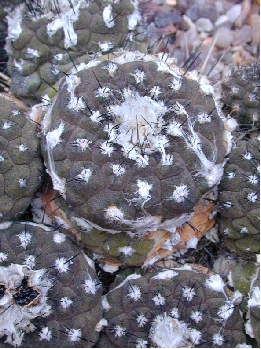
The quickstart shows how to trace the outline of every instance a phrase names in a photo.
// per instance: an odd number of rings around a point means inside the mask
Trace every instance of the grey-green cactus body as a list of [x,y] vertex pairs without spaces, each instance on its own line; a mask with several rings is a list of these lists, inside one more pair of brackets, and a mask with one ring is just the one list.
[[230,77],[222,82],[222,99],[224,111],[228,113],[237,120],[243,130],[254,128],[257,128],[260,123],[260,68],[258,63],[246,66],[242,66],[234,70]]
[[17,109],[17,105],[3,96],[0,96],[0,222],[17,218],[22,213],[27,209],[32,199],[34,194],[41,184],[41,178],[43,167],[40,151],[40,146],[36,125],[27,119],[23,111]]
[[244,257],[247,252],[252,253],[258,253],[260,248],[259,243],[259,223],[258,219],[259,213],[259,183],[260,179],[259,166],[259,137],[254,137],[248,140],[239,140],[230,154],[229,159],[225,167],[223,179],[220,184],[220,213],[221,217],[220,224],[220,231],[224,239],[225,245],[231,250]]
[[245,341],[245,337],[242,331],[242,321],[237,303],[233,297],[229,298],[224,291],[224,284],[219,275],[205,275],[189,270],[180,270],[166,270],[155,272],[148,272],[144,275],[136,274],[129,275],[121,284],[112,289],[105,297],[103,301],[104,311],[104,318],[107,322],[100,342],[105,346],[112,347],[207,347],[232,347]]
[[122,64],[111,62],[105,62],[81,71],[76,75],[70,75],[63,81],[58,95],[43,122],[45,135],[43,145],[44,158],[55,188],[65,195],[67,202],[74,210],[78,217],[82,217],[104,228],[135,231],[133,220],[141,220],[146,218],[159,216],[164,221],[190,212],[203,194],[216,184],[222,176],[225,148],[223,144],[223,123],[218,114],[212,95],[206,95],[198,82],[179,75],[178,71],[161,71],[160,63],[141,61]]
[[135,45],[134,30],[140,18],[138,10],[138,4],[136,0],[112,1],[62,1],[64,2],[45,1],[42,6],[33,3],[28,7],[21,5],[14,10],[9,16],[9,29],[6,48],[10,56],[8,66],[12,79],[11,92],[29,103],[38,102],[47,92],[52,96],[55,92],[55,83],[76,64],[88,61],[95,54],[109,52],[113,49]]
[[76,247],[66,235],[43,226],[29,223],[1,224],[0,239],[0,284],[2,288],[0,310],[0,336],[2,343],[7,343],[13,346],[26,347],[92,347],[98,339],[98,335],[95,331],[96,323],[100,321],[102,313],[101,304],[102,289],[95,272],[80,249]]

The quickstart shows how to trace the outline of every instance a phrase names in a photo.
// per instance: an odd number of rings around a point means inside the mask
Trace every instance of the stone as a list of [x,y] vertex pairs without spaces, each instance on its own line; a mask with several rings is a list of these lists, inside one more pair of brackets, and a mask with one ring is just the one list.
[[211,19],[205,18],[199,18],[196,22],[196,27],[199,32],[211,32],[214,26],[213,25],[211,21],[209,20]]
[[233,42],[233,46],[251,42],[253,38],[253,32],[251,26],[245,25],[242,28],[235,30],[235,34]]
[[158,27],[164,27],[170,24],[177,23],[181,23],[182,21],[182,19],[179,11],[178,10],[173,13],[174,12],[164,13],[160,13],[155,16],[155,25]]
[[242,5],[240,4],[236,4],[238,5],[234,5],[229,11],[227,11],[226,15],[229,19],[230,22],[233,23],[237,20],[240,15],[242,11]]
[[218,27],[228,23],[230,23],[229,20],[229,18],[225,15],[221,15],[214,24],[216,28],[217,27]]
[[216,32],[216,37],[217,35],[215,46],[222,49],[228,48],[231,44],[234,38],[234,32],[231,30],[225,27],[220,27]]

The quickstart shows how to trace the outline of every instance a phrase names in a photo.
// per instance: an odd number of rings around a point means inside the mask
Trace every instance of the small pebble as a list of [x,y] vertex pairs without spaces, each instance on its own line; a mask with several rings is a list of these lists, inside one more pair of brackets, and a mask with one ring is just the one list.
[[217,27],[224,25],[228,23],[230,23],[229,20],[229,18],[225,15],[221,15],[214,24],[216,28]]
[[180,15],[179,11],[177,10],[176,12],[164,13],[160,13],[156,15],[154,20],[157,27],[164,27],[170,24],[176,23],[180,23],[182,22],[182,18]]
[[217,37],[216,41],[215,46],[219,48],[223,48],[224,49],[229,47],[232,42],[234,38],[234,32],[228,28],[224,27],[219,27],[215,34]]
[[246,43],[251,42],[253,38],[253,34],[251,26],[245,25],[242,28],[235,30],[235,37],[234,35],[233,45],[238,45],[242,43]]
[[242,11],[242,5],[240,4],[239,4],[232,6],[232,8],[228,11],[227,11],[226,15],[229,19],[230,22],[233,23],[237,20],[240,15]]
[[185,13],[187,17],[189,17],[194,23],[199,17],[199,9],[197,5],[193,6],[191,6],[191,7],[187,9],[186,13]]
[[192,28],[195,28],[195,24],[194,23],[188,16],[184,15],[183,14],[183,19],[185,26],[185,30]]
[[176,6],[177,4],[177,0],[165,0],[165,4],[169,6]]
[[213,27],[213,25],[211,21],[209,20],[211,19],[205,18],[199,18],[196,22],[195,24],[198,31],[201,32],[208,32],[212,31]]

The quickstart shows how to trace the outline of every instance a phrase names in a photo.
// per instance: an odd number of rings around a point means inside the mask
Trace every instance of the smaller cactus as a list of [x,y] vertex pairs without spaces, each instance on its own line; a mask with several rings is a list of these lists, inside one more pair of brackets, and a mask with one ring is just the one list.
[[101,318],[101,300],[102,288],[93,269],[93,262],[62,233],[43,226],[29,223],[12,223],[1,223],[0,245],[0,344],[6,343],[12,346],[27,347],[31,346],[36,347],[92,347],[98,339],[98,334],[94,331],[96,324]]
[[11,90],[14,95],[21,98],[28,103],[34,103],[40,100],[47,93],[54,94],[56,89],[55,83],[74,66],[82,62],[88,62],[93,55],[107,53],[114,49],[136,45],[134,31],[140,19],[137,0],[129,0],[115,1],[107,0],[103,1],[67,0],[60,1],[52,0],[34,1],[18,6],[7,16],[8,22],[8,31],[6,48],[9,55],[8,69],[12,78]]
[[242,130],[245,130],[259,127],[260,121],[260,69],[259,64],[256,63],[248,66],[243,66],[236,69],[234,71],[222,84],[222,93],[223,111],[229,114],[237,120]]
[[238,306],[238,293],[229,297],[226,293],[224,283],[220,276],[216,274],[208,275],[202,274],[192,270],[189,266],[187,270],[173,269],[167,269],[157,272],[148,271],[143,276],[139,274],[131,274],[105,296],[103,300],[104,314],[104,332],[98,345],[121,347],[186,347],[199,347],[203,346],[214,347],[233,347],[246,341],[243,331],[243,325]]
[[41,177],[43,170],[43,164],[41,159],[39,139],[36,135],[36,125],[26,118],[24,111],[21,106],[16,104],[11,98],[3,94],[0,97],[0,222],[15,219],[27,209],[36,191],[39,187],[41,183]]
[[259,223],[258,219],[259,211],[259,183],[260,179],[259,156],[259,137],[253,137],[250,139],[237,140],[235,147],[230,154],[227,164],[225,165],[224,174],[219,186],[220,190],[220,231],[223,237],[225,246],[243,257],[248,251],[250,254],[259,252]]

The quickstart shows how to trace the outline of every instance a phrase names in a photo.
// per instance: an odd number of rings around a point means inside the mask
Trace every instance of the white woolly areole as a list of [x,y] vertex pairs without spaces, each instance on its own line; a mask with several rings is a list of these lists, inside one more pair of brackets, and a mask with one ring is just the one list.
[[118,248],[119,252],[124,254],[125,256],[129,256],[133,255],[136,251],[135,249],[130,246],[126,246]]
[[[0,284],[3,284],[5,288],[5,293],[0,302],[0,337],[7,335],[6,342],[7,343],[13,346],[21,346],[25,332],[32,332],[35,328],[31,322],[34,319],[38,317],[47,317],[51,312],[51,306],[47,304],[47,295],[48,291],[52,285],[51,281],[47,277],[44,269],[32,270],[23,265],[12,264],[8,267],[0,267]],[[18,305],[14,300],[13,296],[18,293],[17,289],[21,284],[25,277],[29,277],[28,283],[32,288],[38,292],[37,297],[32,301],[30,306],[22,305]]]
[[[77,1],[73,0],[67,1],[61,0],[63,1],[59,1],[59,13],[53,17],[52,22],[48,23],[47,28],[47,32],[50,37],[58,31],[61,27],[64,32],[64,46],[66,49],[75,46],[77,43],[77,35],[73,27],[74,23],[78,19],[81,6],[82,7],[86,7],[87,5],[85,0],[79,0]],[[49,8],[50,11],[50,7],[55,5],[50,3]],[[52,11],[54,13],[58,11]],[[46,10],[47,12],[48,4]]]
[[138,7],[139,3],[138,0],[131,0],[132,5],[134,6],[134,10],[133,13],[128,16],[128,29],[130,30],[134,30],[137,25],[141,19],[141,15],[140,15]]
[[39,339],[40,341],[45,340],[50,341],[52,337],[52,331],[47,327],[43,327],[40,332],[39,335],[40,338]]
[[14,11],[10,12],[12,13],[6,16],[6,17],[8,24],[8,30],[7,39],[11,39],[13,41],[17,40],[19,37],[22,31],[22,26],[21,28],[22,20],[22,14],[23,12],[22,5],[20,5],[15,7]]
[[160,280],[171,279],[178,275],[178,273],[173,270],[168,269],[168,270],[163,271],[158,273],[158,274],[151,278],[152,279]]
[[248,301],[248,307],[253,307],[260,306],[260,288],[257,286],[256,286],[252,288],[251,292],[251,296]]
[[22,246],[25,250],[27,247],[31,242],[32,234],[28,232],[24,231],[23,232],[17,235],[21,243],[21,245],[19,246]]
[[75,178],[75,179],[83,181],[87,183],[88,183],[89,179],[90,178],[92,174],[92,170],[90,169],[83,169],[80,174],[78,174]]
[[[46,147],[48,158],[48,163],[49,167],[47,172],[48,172],[52,179],[53,187],[56,190],[63,194],[65,191],[65,178],[61,178],[56,174],[54,161],[53,154],[53,148],[62,141],[61,140],[60,138],[64,130],[64,124],[61,120],[61,122],[58,128],[48,132],[46,135]],[[48,128],[50,121],[52,109],[54,104],[53,103],[49,109],[48,107],[48,110],[42,123],[44,133],[47,128]]]
[[191,343],[188,340],[188,332],[187,325],[183,322],[172,318],[165,313],[161,315],[156,316],[152,323],[149,336],[151,340],[156,347],[163,348],[171,348],[190,347]]
[[206,285],[209,289],[210,288],[215,291],[224,293],[224,290],[225,284],[220,275],[216,274],[215,275],[211,275],[207,280],[206,278]]
[[105,213],[104,217],[109,221],[119,221],[123,220],[124,214],[121,210],[114,205],[112,205],[105,209]]
[[7,259],[8,255],[7,253],[1,252],[0,253],[0,262],[3,262]]
[[60,244],[66,240],[66,235],[63,233],[55,233],[53,236],[53,241],[58,244]]
[[105,7],[103,11],[103,20],[105,24],[108,28],[112,28],[115,24],[115,22],[113,18],[112,10],[112,6],[113,5],[109,4],[106,6]]
[[81,79],[75,75],[69,74],[71,75],[66,76],[66,80],[67,86],[68,84],[67,90],[70,94],[70,100],[68,104],[68,108],[71,109],[78,111],[83,109],[86,107],[84,102],[81,97],[79,98],[78,99],[75,95],[75,91],[76,87],[80,85],[81,81]]
[[[148,96],[140,96],[139,93],[125,88],[123,92],[124,100],[121,104],[108,106],[109,113],[114,117],[113,123],[106,129],[109,134],[109,142],[115,143],[121,146],[124,156],[138,162],[139,161],[146,164],[147,160],[144,156],[152,153],[158,150],[163,154],[165,154],[166,141],[163,141],[162,129],[164,124],[163,117],[168,109],[162,101],[156,101]],[[117,131],[114,126],[118,125]]]

